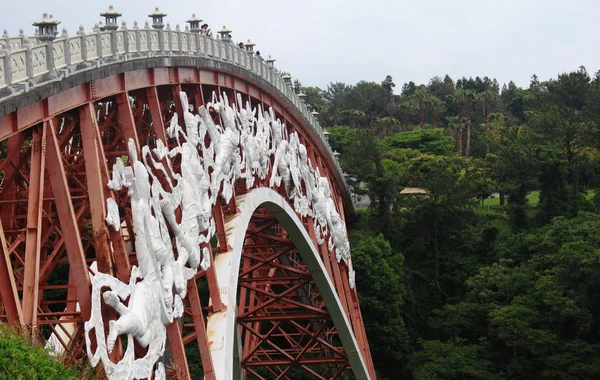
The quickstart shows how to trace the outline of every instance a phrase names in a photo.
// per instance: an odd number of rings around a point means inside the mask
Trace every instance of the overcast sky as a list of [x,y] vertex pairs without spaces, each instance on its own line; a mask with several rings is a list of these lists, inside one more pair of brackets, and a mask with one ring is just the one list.
[[[122,19],[131,27],[136,19],[141,27],[156,6],[169,15],[165,18],[173,29],[178,22],[182,28],[192,13],[205,20],[215,33],[224,25],[233,30],[233,39],[237,42],[251,38],[264,57],[270,55],[277,60],[276,66],[300,79],[303,85],[325,88],[329,82],[339,81],[352,84],[360,80],[381,82],[388,74],[393,76],[397,94],[403,83],[412,80],[418,84],[427,83],[432,76],[450,74],[454,80],[463,76],[487,76],[498,79],[500,84],[513,80],[520,86],[527,86],[534,72],[542,80],[554,77],[561,72],[574,70],[583,64],[591,74],[600,69],[600,24],[597,20],[600,9],[600,0],[300,0],[176,0],[172,1],[112,0],[115,9],[123,13]],[[99,13],[107,9],[111,1],[67,0],[31,0],[23,1],[1,0],[5,3],[0,21],[0,29],[6,29],[12,37],[22,27],[28,35],[33,34],[32,22],[40,18],[43,12],[52,13],[73,35],[81,23],[88,32],[95,22],[101,21]]]

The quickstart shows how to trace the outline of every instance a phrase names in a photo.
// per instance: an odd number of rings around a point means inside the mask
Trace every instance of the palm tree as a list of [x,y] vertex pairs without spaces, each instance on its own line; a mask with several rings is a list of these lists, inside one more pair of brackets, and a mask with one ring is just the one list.
[[415,93],[414,97],[418,100],[419,104],[420,121],[419,124],[421,129],[425,128],[424,127],[424,113],[425,103],[427,103],[430,95],[428,93],[426,89],[422,87],[418,89]]
[[362,127],[364,122],[366,121],[366,115],[363,111],[352,109],[348,109],[340,112],[341,120],[344,123],[350,124],[354,128]]
[[487,88],[480,96],[483,101],[483,113],[485,125],[486,137],[486,155],[490,153],[489,143],[490,135],[489,137],[490,131],[490,122],[489,103],[495,99],[496,95],[494,92]]
[[463,149],[462,145],[463,141],[462,128],[463,108],[465,101],[465,91],[461,89],[457,89],[453,95],[448,95],[457,106],[457,125],[455,137],[456,141],[457,151],[459,155],[463,155]]
[[466,120],[466,139],[465,156],[468,157],[470,156],[471,134],[471,119],[472,109],[474,102],[478,100],[478,96],[475,91],[468,89],[470,90],[465,90],[464,94],[467,111]]
[[407,129],[408,131],[410,116],[414,114],[418,107],[412,100],[410,100],[405,102],[400,105],[400,109],[403,115],[404,125],[406,130]]
[[387,116],[389,117],[376,118],[375,123],[374,123],[377,135],[380,138],[393,134],[389,132],[394,130],[395,127],[400,125],[400,123],[395,117]]
[[432,95],[430,95],[427,100],[430,109],[432,114],[432,124],[435,129],[436,125],[436,121],[438,120],[438,117],[436,109],[437,109],[442,105],[442,101],[437,97]]

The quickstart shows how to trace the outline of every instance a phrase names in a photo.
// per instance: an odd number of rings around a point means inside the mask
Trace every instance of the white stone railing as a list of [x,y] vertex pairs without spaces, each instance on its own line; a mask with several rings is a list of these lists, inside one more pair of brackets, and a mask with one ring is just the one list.
[[113,31],[100,31],[97,27],[90,33],[85,33],[82,26],[75,36],[70,37],[64,28],[61,36],[52,41],[42,43],[35,37],[25,37],[21,31],[20,36],[10,38],[5,34],[0,40],[0,101],[17,91],[26,90],[80,71],[120,61],[150,58],[150,57],[179,55],[196,56],[229,63],[240,67],[262,78],[272,85],[290,101],[306,119],[322,141],[344,181],[343,173],[318,122],[291,87],[291,82],[286,83],[282,78],[279,71],[254,57],[252,53],[218,39],[211,38],[179,29],[152,29],[147,23],[144,28],[139,28],[136,22],[130,30],[124,23],[120,29]]

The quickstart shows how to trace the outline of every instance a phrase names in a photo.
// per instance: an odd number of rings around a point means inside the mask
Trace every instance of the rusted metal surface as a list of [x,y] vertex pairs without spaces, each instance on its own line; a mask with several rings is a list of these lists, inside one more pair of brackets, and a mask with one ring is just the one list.
[[34,331],[37,323],[39,284],[39,275],[41,248],[43,201],[46,142],[46,125],[44,124],[33,129],[33,137],[31,143],[31,150],[30,172],[28,188],[27,217],[25,244],[24,279],[23,284],[23,301],[24,323]]
[[239,277],[240,289],[240,299],[238,309],[238,322],[243,335],[244,347],[241,366],[248,373],[258,376],[258,368],[262,368],[263,377],[287,378],[292,370],[300,370],[316,378],[323,379],[333,379],[339,377],[349,365],[348,359],[338,338],[335,327],[311,275],[294,245],[281,225],[264,210],[259,210],[252,219],[247,231]]
[[[0,319],[17,324],[35,326],[46,336],[53,334],[73,362],[84,355],[83,322],[88,318],[90,277],[95,273],[89,268],[94,262],[100,272],[115,274],[121,281],[128,282],[131,265],[136,264],[130,206],[125,193],[114,192],[106,187],[116,158],[127,155],[126,140],[133,138],[138,149],[158,137],[169,144],[165,129],[174,112],[182,112],[177,94],[180,89],[186,91],[196,113],[199,106],[212,96],[212,91],[226,91],[233,102],[237,92],[254,105],[271,106],[286,122],[290,131],[297,131],[308,148],[309,157],[330,180],[337,207],[343,208],[341,185],[328,167],[330,159],[295,115],[279,100],[256,85],[229,74],[191,68],[155,68],[129,72],[97,80],[54,95],[0,118],[0,141],[6,140],[0,152],[0,238],[2,251],[0,257]],[[293,378],[298,370],[317,378],[339,378],[350,371],[348,358],[320,292],[286,232],[268,212],[259,209],[254,215],[248,229],[239,272],[239,303],[237,307],[241,349],[239,360],[244,376],[263,378]],[[222,312],[227,307],[221,298],[227,284],[219,284],[212,266],[196,278],[205,277],[212,305],[206,307],[193,280],[188,285],[186,313],[191,319],[183,325],[174,324],[169,327],[170,350],[176,357],[174,368],[182,379],[189,375],[184,358],[185,344],[197,342],[207,380],[216,378],[210,353],[211,336],[207,336],[206,314]],[[335,260],[335,253],[328,250],[326,244],[317,245],[312,218],[304,217],[302,221],[319,253],[351,326],[372,378],[375,376],[355,290],[349,288],[346,268]],[[229,204],[217,204],[213,210],[217,231],[218,243],[211,248],[213,259],[230,249],[224,224],[239,211],[234,197]],[[120,208],[121,230],[115,231],[105,225],[107,197],[115,198]],[[246,193],[245,183],[235,185],[235,195]],[[255,187],[268,186],[268,179],[255,182]]]

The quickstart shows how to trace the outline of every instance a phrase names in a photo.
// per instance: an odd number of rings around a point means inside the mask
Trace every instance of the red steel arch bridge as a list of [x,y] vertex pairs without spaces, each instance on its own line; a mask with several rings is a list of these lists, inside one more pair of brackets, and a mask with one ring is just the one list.
[[200,33],[200,20],[193,16],[185,30],[171,29],[158,9],[151,13],[152,25],[118,26],[119,14],[112,7],[102,14],[106,22],[87,33],[83,27],[74,35],[58,31],[59,21],[45,14],[35,25],[35,36],[1,37],[0,50],[0,320],[23,327],[47,339],[46,349],[72,363],[85,359],[101,367],[110,379],[190,377],[190,357],[199,358],[206,379],[259,378],[375,379],[375,375],[357,296],[345,221],[354,211],[343,173],[315,117],[292,88],[290,76],[277,70],[271,60],[256,59],[250,42],[244,49],[229,43],[231,32],[223,28],[214,39]]

